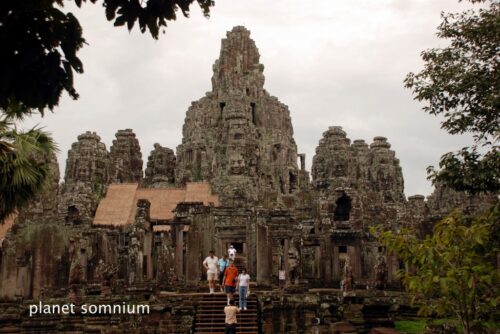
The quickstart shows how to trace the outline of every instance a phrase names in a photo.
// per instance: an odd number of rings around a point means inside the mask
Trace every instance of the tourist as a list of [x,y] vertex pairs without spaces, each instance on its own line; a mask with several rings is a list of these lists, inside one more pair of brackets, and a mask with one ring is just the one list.
[[286,274],[285,270],[279,270],[278,274],[279,282],[279,286],[280,290],[284,290],[286,281]]
[[230,259],[229,264],[229,265],[225,270],[225,272],[223,280],[224,284],[224,289],[227,295],[227,302],[229,306],[230,299],[231,301],[233,298],[237,283],[238,271],[237,267],[234,265],[234,261]]
[[235,259],[235,258],[237,251],[234,247],[235,246],[231,245],[230,246],[228,250],[228,254],[230,259],[234,261]]
[[206,268],[207,272],[207,277],[209,288],[210,293],[213,294],[215,289],[217,276],[218,266],[218,258],[214,255],[214,251],[210,249],[209,254],[209,256],[205,258],[203,262],[203,266]]
[[228,302],[228,306],[225,306],[224,310],[225,316],[225,334],[235,334],[236,332],[236,327],[237,321],[236,314],[239,313],[239,309],[234,305],[234,300],[232,299]]
[[223,291],[223,281],[225,269],[229,266],[229,259],[228,259],[226,254],[224,254],[222,258],[218,260],[219,272],[219,279],[220,289],[222,293]]
[[238,288],[239,296],[239,308],[245,310],[247,310],[247,298],[249,291],[249,287],[250,277],[245,268],[243,268],[241,273],[238,277],[238,284],[239,290]]

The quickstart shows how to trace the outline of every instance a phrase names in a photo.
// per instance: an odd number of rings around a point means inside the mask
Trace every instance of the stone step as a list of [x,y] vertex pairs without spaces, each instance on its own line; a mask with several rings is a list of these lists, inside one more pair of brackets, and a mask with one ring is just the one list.
[[[224,334],[225,332],[225,330],[220,330],[218,331],[197,331],[194,333],[199,334]],[[258,334],[258,331],[240,331],[240,332],[248,334]]]
[[[199,334],[206,333],[222,334],[225,330],[225,319],[224,308],[227,304],[227,298],[225,294],[204,294],[199,302],[197,306],[194,324],[194,333]],[[248,297],[248,310],[243,310],[237,314],[237,333],[258,333],[257,299],[255,295]],[[235,295],[236,306],[238,303],[238,295]]]
[[[212,332],[217,333],[224,333],[225,329],[225,324],[221,324],[223,325],[220,325],[204,328],[195,329],[194,334],[200,333]],[[238,326],[236,327],[236,331],[237,333],[250,332],[258,332],[258,328],[256,326],[254,327],[242,327]]]

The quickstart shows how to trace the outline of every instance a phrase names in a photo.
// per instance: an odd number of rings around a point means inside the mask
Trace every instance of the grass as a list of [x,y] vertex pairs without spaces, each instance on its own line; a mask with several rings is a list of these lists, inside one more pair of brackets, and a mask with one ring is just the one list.
[[395,329],[401,332],[404,332],[410,334],[416,334],[423,333],[425,329],[426,325],[426,320],[403,320],[399,321],[395,321]]
[[[410,334],[419,334],[424,332],[427,324],[429,324],[429,319],[423,319],[421,320],[405,320],[395,321],[395,329],[402,332]],[[463,333],[463,329],[461,325],[455,320],[447,319],[434,319],[430,321],[430,323],[435,324],[442,324],[446,322],[452,323],[456,325],[459,333]],[[492,321],[487,322],[483,325],[489,329],[496,329],[496,330],[500,329],[500,323]]]

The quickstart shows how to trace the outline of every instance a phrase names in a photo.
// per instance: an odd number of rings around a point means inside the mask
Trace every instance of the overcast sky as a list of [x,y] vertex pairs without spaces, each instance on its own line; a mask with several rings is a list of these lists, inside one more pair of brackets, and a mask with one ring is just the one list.
[[433,190],[426,178],[426,167],[437,163],[441,154],[466,146],[470,141],[467,137],[452,136],[441,130],[439,119],[421,112],[422,105],[412,99],[412,93],[402,86],[406,73],[421,69],[420,53],[423,49],[445,45],[435,35],[442,11],[458,11],[469,5],[453,0],[250,0],[217,0],[209,19],[204,18],[198,6],[193,4],[190,19],[180,18],[170,24],[157,42],[147,34],[140,34],[137,28],[130,33],[124,27],[115,28],[105,18],[101,5],[88,3],[73,11],[80,21],[88,44],[79,53],[86,73],[76,76],[75,85],[81,97],[77,102],[65,96],[54,112],[43,118],[29,121],[26,126],[38,122],[53,134],[60,147],[59,159],[62,176],[68,150],[79,134],[88,130],[97,132],[109,149],[117,129],[132,128],[138,137],[142,148],[144,167],[155,142],[173,149],[181,142],[183,121],[190,102],[201,98],[211,87],[212,65],[219,55],[220,41],[234,25],[243,25],[248,28],[259,49],[266,79],[265,89],[289,107],[299,153],[306,153],[308,171],[318,142],[329,125],[341,125],[351,139],[365,139],[369,144],[377,134],[387,137],[401,162],[407,196],[418,193],[428,195]]

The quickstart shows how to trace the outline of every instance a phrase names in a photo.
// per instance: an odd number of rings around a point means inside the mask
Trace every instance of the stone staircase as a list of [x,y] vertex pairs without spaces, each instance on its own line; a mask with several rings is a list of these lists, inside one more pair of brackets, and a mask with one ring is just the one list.
[[[225,294],[221,293],[214,294],[204,294],[199,303],[196,311],[194,331],[195,334],[223,334],[225,330],[225,319],[224,308],[227,304],[227,298]],[[259,334],[258,326],[257,303],[257,299],[255,295],[250,295],[247,301],[248,307],[248,311],[241,310],[237,317],[237,333],[254,334]],[[235,293],[235,301],[237,307],[238,305],[238,295]]]

